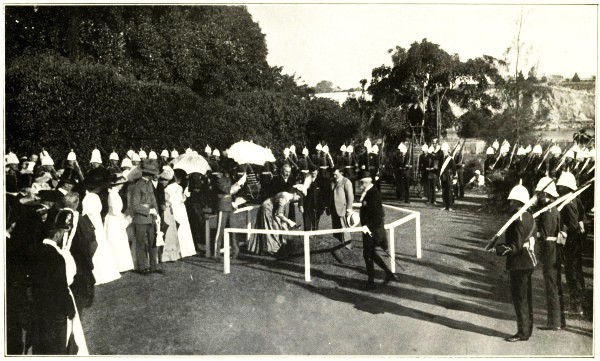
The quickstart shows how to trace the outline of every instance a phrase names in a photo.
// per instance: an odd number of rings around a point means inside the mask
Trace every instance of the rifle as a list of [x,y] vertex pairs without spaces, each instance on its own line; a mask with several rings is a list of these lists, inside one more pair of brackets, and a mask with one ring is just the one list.
[[513,150],[509,159],[509,161],[505,169],[509,169],[517,149],[519,144],[520,143],[516,142],[513,148]]
[[542,159],[536,168],[536,171],[539,171],[542,165],[545,161],[551,149],[554,144],[554,140],[552,139],[548,147],[544,153]]
[[464,139],[462,144],[458,153],[458,157],[459,163],[461,163],[463,159],[463,154],[464,146],[466,142],[466,139]]
[[566,154],[567,154],[569,150],[571,150],[576,143],[576,141],[574,141],[571,145],[570,147],[565,148],[565,150],[561,156],[561,158],[556,167],[554,170],[557,171],[561,167],[564,162],[566,158]]
[[[533,151],[531,151],[528,156],[528,160],[525,166],[525,170],[526,168],[527,170],[533,158]],[[542,137],[541,135],[540,135],[534,144],[534,147],[538,144]]]
[[502,153],[501,150],[502,146],[500,146],[498,150],[498,154],[497,158],[495,162],[492,166],[492,169],[495,169],[497,164],[500,159]]
[[595,177],[585,183],[579,188],[576,190],[566,194],[560,197],[553,202],[547,205],[533,214],[534,219],[538,217],[538,216],[556,206],[560,205],[559,211],[567,204],[580,194],[586,189],[592,185],[590,184],[594,181]]

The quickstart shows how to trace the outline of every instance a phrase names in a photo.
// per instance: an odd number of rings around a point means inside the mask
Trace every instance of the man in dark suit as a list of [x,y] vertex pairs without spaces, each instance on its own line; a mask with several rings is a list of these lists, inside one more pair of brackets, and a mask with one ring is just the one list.
[[43,243],[36,248],[32,257],[36,260],[31,272],[31,293],[33,301],[34,322],[37,335],[33,347],[33,354],[42,355],[60,355],[67,354],[67,319],[73,319],[76,313],[75,306],[68,287],[65,260],[60,251],[66,226],[57,224],[47,231]]
[[454,178],[455,172],[455,165],[454,160],[449,153],[449,147],[447,143],[443,143],[441,147],[443,154],[443,158],[440,162],[440,171],[439,178],[441,182],[442,190],[442,196],[444,205],[444,209],[448,211],[452,211],[451,207],[453,203],[452,183]]
[[84,215],[78,220],[76,232],[71,245],[70,251],[77,268],[71,288],[76,304],[81,319],[84,309],[88,308],[92,305],[94,298],[94,294],[95,278],[93,274],[94,265],[92,260],[98,245],[95,235],[95,229],[88,215]]
[[304,231],[318,230],[320,218],[326,207],[326,197],[322,196],[326,192],[328,185],[323,182],[323,178],[319,175],[318,168],[311,163],[310,168],[312,180],[307,191],[307,196],[303,198],[303,204],[300,209],[303,214],[304,226]]
[[[158,175],[153,175],[151,181],[154,189],[154,193],[158,208],[157,211],[160,217],[162,225],[164,223],[164,212],[166,199],[165,198],[165,190],[164,186],[158,179]],[[157,246],[157,255],[159,263],[161,262],[163,249],[164,246]],[[154,163],[158,166],[158,162]]]
[[384,212],[381,197],[379,192],[373,184],[371,173],[362,171],[360,177],[360,181],[362,193],[360,200],[361,203],[360,214],[361,225],[363,226],[363,256],[365,260],[367,270],[368,278],[365,290],[371,290],[375,289],[374,278],[374,263],[384,270],[386,274],[383,284],[396,280],[395,276],[376,252],[375,247],[378,246],[385,250],[387,249],[387,239],[384,227]]

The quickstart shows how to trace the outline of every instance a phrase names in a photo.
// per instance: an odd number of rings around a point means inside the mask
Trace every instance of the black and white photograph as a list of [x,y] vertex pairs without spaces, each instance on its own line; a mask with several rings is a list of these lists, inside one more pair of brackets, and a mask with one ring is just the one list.
[[443,357],[594,357],[595,177],[599,8],[597,3],[197,3],[3,2],[2,92],[4,161],[3,234],[4,356],[253,356],[438,358]]

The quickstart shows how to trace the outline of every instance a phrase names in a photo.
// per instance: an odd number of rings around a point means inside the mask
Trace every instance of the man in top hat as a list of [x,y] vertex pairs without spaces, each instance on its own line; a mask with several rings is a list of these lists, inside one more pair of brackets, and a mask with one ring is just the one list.
[[143,162],[141,168],[142,176],[131,188],[131,200],[128,205],[129,214],[132,216],[133,220],[136,241],[135,245],[136,251],[137,264],[141,273],[145,275],[155,272],[161,272],[157,269],[158,257],[156,244],[155,223],[155,217],[157,217],[159,208],[156,199],[152,182],[152,177],[158,175],[158,169],[152,162]]
[[[337,229],[344,228],[348,228],[347,218],[346,216],[352,212],[354,197],[353,185],[348,179],[343,176],[343,170],[339,168],[334,170],[333,177],[333,182],[331,186],[331,202],[329,207],[330,209],[332,220],[332,228]],[[351,250],[351,242],[352,238],[350,233],[337,233],[333,235],[340,241],[347,244],[346,247]],[[324,182],[323,184],[329,184]]]
[[361,195],[360,200],[361,205],[360,212],[360,220],[363,227],[363,256],[366,264],[368,279],[365,287],[366,291],[375,289],[374,276],[374,263],[376,263],[386,274],[383,284],[396,280],[395,276],[376,252],[376,246],[386,250],[388,246],[386,232],[384,228],[385,223],[384,220],[385,215],[381,198],[379,191],[374,187],[372,177],[369,172],[363,171],[359,175]]

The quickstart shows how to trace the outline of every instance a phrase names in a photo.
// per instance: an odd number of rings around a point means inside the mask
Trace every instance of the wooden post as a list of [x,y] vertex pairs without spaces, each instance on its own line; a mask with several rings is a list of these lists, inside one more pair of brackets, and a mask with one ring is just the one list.
[[224,273],[229,275],[230,271],[230,236],[229,232],[224,231]]
[[310,239],[309,235],[305,235],[304,238],[304,250],[305,270],[305,279],[306,283],[311,281],[310,268]]
[[393,227],[389,229],[389,233],[388,246],[390,258],[390,268],[392,273],[396,273],[395,264],[395,235],[394,233],[395,227]]
[[210,217],[209,219],[206,215],[205,222],[205,257],[208,258],[210,257],[211,244],[210,237]]
[[415,218],[416,234],[416,256],[419,260],[421,257],[421,228],[420,217],[420,213],[417,213]]

